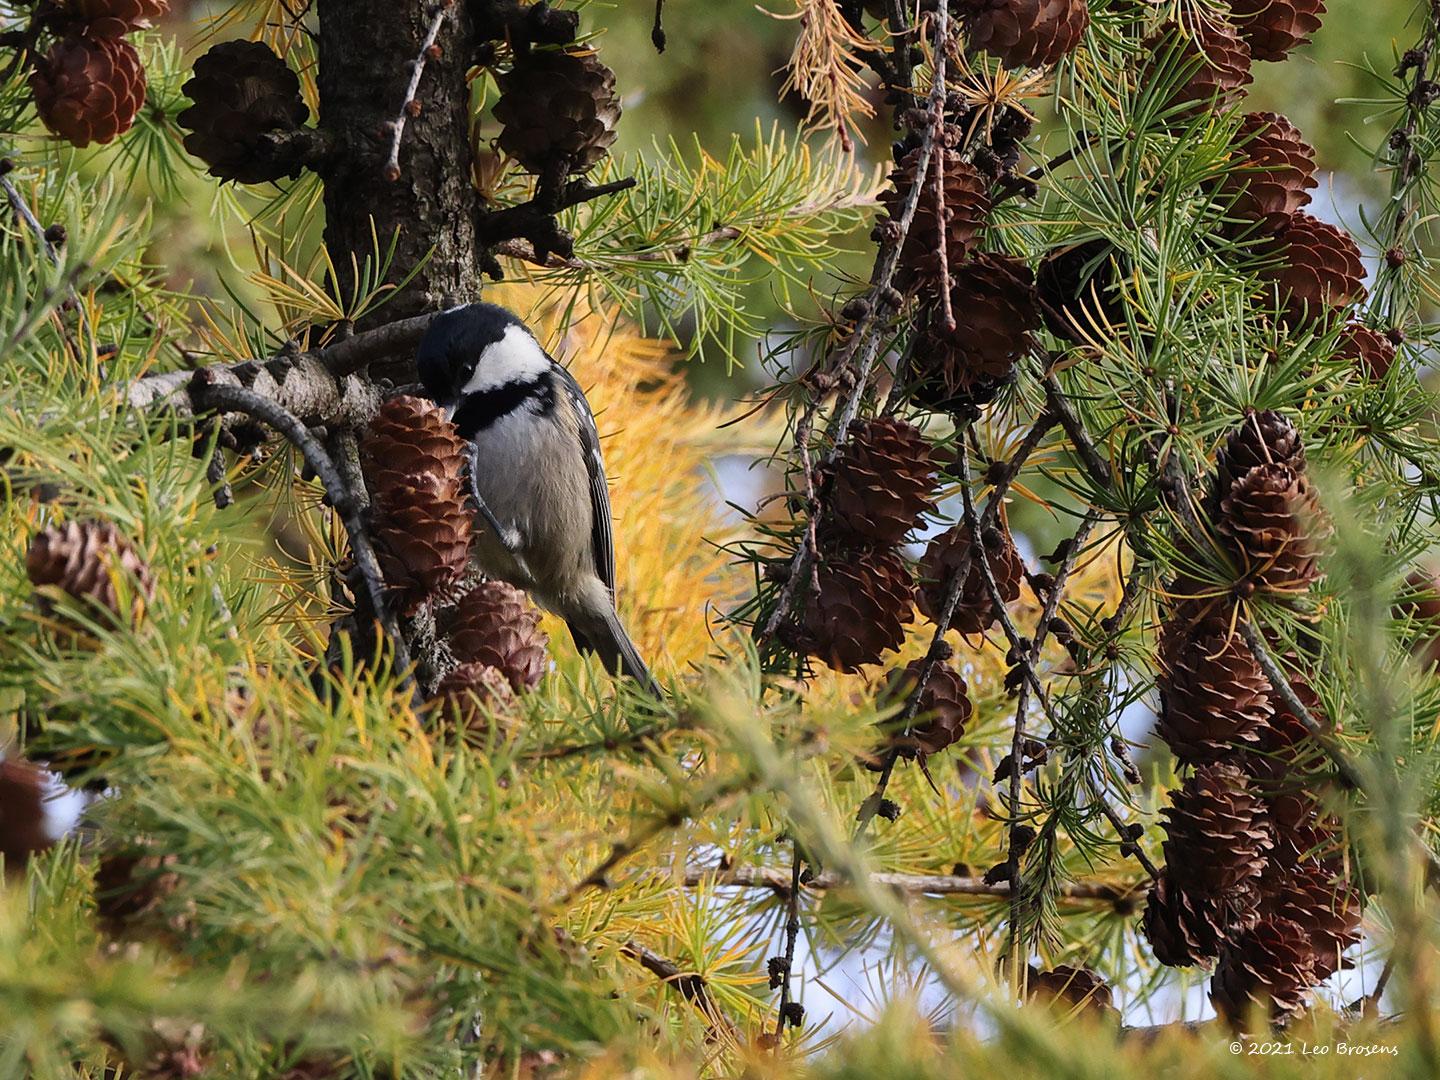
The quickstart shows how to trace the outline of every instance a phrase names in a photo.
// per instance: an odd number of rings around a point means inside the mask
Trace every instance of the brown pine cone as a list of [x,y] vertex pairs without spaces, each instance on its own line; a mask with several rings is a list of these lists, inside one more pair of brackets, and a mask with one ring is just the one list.
[[1308,190],[1316,186],[1313,148],[1303,140],[1299,131],[1286,117],[1272,112],[1246,113],[1233,139],[1237,154],[1235,167],[1220,184],[1219,193],[1231,200],[1229,213],[1245,222],[1259,223],[1267,232],[1283,228],[1291,215],[1312,201]]
[[1271,916],[1262,920],[1223,948],[1212,980],[1210,998],[1218,1014],[1233,1026],[1242,1025],[1257,1005],[1264,1007],[1273,1021],[1283,1021],[1303,1011],[1307,992],[1315,981],[1315,957],[1306,928],[1292,919]]
[[841,671],[852,672],[867,664],[879,662],[884,651],[896,649],[905,641],[904,626],[911,621],[914,592],[912,576],[901,558],[889,550],[866,552],[834,552],[824,556],[818,569],[819,591],[808,597],[801,624],[783,629],[784,643]]
[[1323,982],[1341,968],[1342,954],[1361,939],[1360,930],[1364,897],[1330,861],[1310,857],[1290,866],[1271,865],[1262,881],[1265,916],[1292,920],[1308,930],[1314,966],[1313,983]]
[[1272,410],[1249,413],[1230,434],[1217,455],[1217,499],[1229,493],[1234,483],[1255,467],[1268,464],[1288,465],[1297,472],[1305,471],[1306,461],[1301,436],[1292,423],[1282,415]]
[[1310,37],[1321,25],[1321,17],[1327,8],[1323,0],[1230,0],[1231,12],[1241,34],[1248,44],[1254,59],[1274,62],[1283,61],[1290,50],[1309,41]]
[[1040,326],[1038,298],[1031,269],[1018,259],[1001,254],[979,253],[952,276],[952,309],[957,314],[955,331],[947,331],[935,310],[915,346],[912,362],[916,383],[913,393],[917,401],[940,411],[955,411],[964,401],[977,404],[989,401],[998,389],[1013,378],[1019,360],[1032,345],[1031,332]]
[[1304,591],[1319,575],[1317,540],[1327,532],[1316,495],[1305,474],[1288,465],[1272,464],[1255,467],[1234,483],[1220,503],[1219,532],[1232,541],[1247,570],[1247,576],[1259,586],[1278,591]]
[[300,131],[311,113],[301,97],[298,75],[266,43],[238,40],[215,45],[195,62],[192,76],[182,88],[193,104],[180,113],[176,121],[189,132],[182,141],[186,151],[208,164],[210,176],[241,183],[263,183],[298,174],[309,160],[294,143],[287,143],[284,138]]
[[492,113],[503,126],[497,145],[533,174],[586,172],[602,159],[616,139],[621,107],[615,88],[615,73],[600,61],[594,50],[575,48],[563,50],[537,51],[518,57],[513,71],[498,78],[501,93]]
[[439,631],[447,637],[453,655],[464,665],[476,664],[495,668],[504,674],[513,689],[520,693],[537,686],[548,668],[548,637],[539,626],[541,615],[520,589],[500,581],[485,581],[473,588],[439,618]]
[[1126,327],[1124,304],[1117,291],[1123,274],[1122,260],[1116,248],[1105,238],[1094,239],[1053,249],[1042,258],[1036,270],[1036,288],[1045,324],[1055,336],[1073,342],[1109,336],[1105,331]]
[[463,733],[469,739],[483,744],[489,740],[493,728],[500,739],[507,737],[517,703],[515,692],[504,671],[484,663],[472,661],[458,666],[441,680],[434,695],[437,721]]
[[[908,734],[898,727],[899,718],[893,718],[883,725],[889,737],[886,749],[898,747],[907,756],[936,754],[958,741],[963,735],[973,710],[964,676],[949,663],[942,662],[935,665],[922,693]],[[887,674],[885,696],[893,701],[907,700],[917,686],[924,659],[917,659],[902,669],[894,669]]]
[[1244,87],[1252,81],[1250,50],[1233,26],[1224,20],[1188,17],[1183,26],[1173,21],[1166,22],[1145,43],[1146,50],[1160,61],[1170,61],[1191,72],[1188,79],[1176,89],[1168,104],[1174,108],[1183,108],[1182,116],[1189,118],[1211,110],[1220,110],[1238,100]]
[[1031,999],[1047,1001],[1099,1015],[1114,1013],[1111,990],[1106,981],[1091,969],[1066,965],[1058,965],[1051,970],[1041,971],[1031,968],[1027,984]]
[[23,868],[31,855],[47,849],[53,842],[47,832],[44,804],[50,779],[44,770],[15,757],[5,757],[0,763],[0,858],[8,875]]
[[107,144],[131,127],[145,99],[147,80],[138,53],[129,42],[117,37],[92,37],[73,33],[55,42],[44,57],[39,58],[29,78],[39,117],[48,129],[81,149],[93,143]]
[[474,516],[467,502],[468,486],[465,479],[466,445],[439,407],[418,397],[400,396],[385,403],[372,421],[361,447],[362,468],[372,499],[372,515],[377,553],[387,584],[398,591],[407,614],[458,582],[467,568]]
[[[937,145],[928,164],[916,207],[900,256],[895,281],[900,289],[936,292],[942,280],[939,240],[942,224],[935,190],[936,154],[943,177],[944,203],[945,264],[953,276],[966,261],[991,211],[987,181],[957,150]],[[885,208],[890,222],[898,221],[914,180],[920,152],[918,148],[904,155],[891,174],[892,187],[881,193],[880,202]]]
[[1241,748],[1259,743],[1263,726],[1273,711],[1269,682],[1240,635],[1220,619],[1207,619],[1192,627],[1183,617],[1170,620],[1162,630],[1157,654],[1161,671],[1157,681],[1162,693],[1162,709],[1155,729],[1179,760],[1191,764],[1205,764],[1228,758]]
[[1292,213],[1270,241],[1258,249],[1265,261],[1259,273],[1279,306],[1282,320],[1296,327],[1324,321],[1365,297],[1364,268],[1360,250],[1347,233],[1306,213]]
[[1186,967],[1208,962],[1217,956],[1229,925],[1229,918],[1216,903],[1189,893],[1175,885],[1165,868],[1151,889],[1142,919],[1142,928],[1157,961],[1167,966]]
[[118,37],[131,32],[152,27],[168,13],[170,8],[169,0],[68,0],[65,11],[84,24],[84,33],[96,37],[103,36]]
[[1261,898],[1259,884],[1275,839],[1264,800],[1254,792],[1245,773],[1234,764],[1216,763],[1198,767],[1179,790],[1171,793],[1171,805],[1162,812],[1166,819],[1164,849],[1169,880],[1176,889],[1214,906],[1222,925],[1228,928],[1248,926],[1255,919]]
[[[26,573],[37,590],[59,589],[78,601],[87,602],[96,608],[115,616],[122,615],[116,584],[116,578],[129,580],[135,606],[130,615],[134,618],[142,601],[154,598],[154,580],[149,568],[130,543],[109,523],[93,521],[71,521],[61,526],[48,526],[32,539],[27,554]],[[48,614],[54,610],[51,598],[42,592],[39,598],[40,608]]]
[[861,540],[887,546],[899,543],[934,506],[932,496],[937,469],[932,450],[920,429],[902,420],[886,417],[856,422],[830,472],[828,503],[831,513],[828,520],[836,528]]
[[[968,569],[949,628],[964,634],[981,633],[999,621],[983,573],[972,547],[972,538],[968,527],[962,522],[930,541],[918,568],[921,584],[918,600],[919,611],[933,621],[938,621],[943,614],[950,576],[964,563]],[[985,549],[988,554],[988,563],[1000,596],[1008,604],[1019,597],[1024,565],[1003,522],[985,533]]]
[[986,51],[1008,67],[1039,67],[1052,65],[1077,48],[1090,20],[1086,0],[967,0],[961,10],[969,46]]
[[1337,357],[1348,359],[1362,373],[1372,379],[1384,379],[1397,356],[1396,347],[1387,336],[1356,322],[1351,322],[1344,329],[1337,344]]
[[[1243,755],[1243,767],[1252,778],[1256,790],[1271,802],[1271,815],[1278,834],[1282,829],[1281,816],[1276,813],[1276,799],[1292,797],[1297,792],[1304,794],[1307,805],[1313,802],[1307,789],[1311,782],[1310,775],[1321,765],[1323,753],[1303,721],[1296,716],[1278,693],[1271,692],[1269,698],[1273,711],[1257,730],[1257,737]],[[1304,678],[1290,675],[1291,686],[1311,717],[1321,724],[1328,724],[1320,697]]]

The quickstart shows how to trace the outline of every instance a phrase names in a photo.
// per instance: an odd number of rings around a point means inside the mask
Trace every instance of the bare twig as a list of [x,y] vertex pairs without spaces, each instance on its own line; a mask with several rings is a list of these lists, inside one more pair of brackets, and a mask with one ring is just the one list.
[[418,116],[422,107],[416,95],[428,60],[437,55],[439,47],[436,43],[444,23],[454,6],[454,0],[440,0],[433,13],[425,36],[416,57],[410,61],[411,73],[399,114],[387,124],[391,142],[388,156],[383,169],[385,177],[392,182],[399,180],[402,174],[399,161],[400,149],[407,120],[411,117]]
[[676,990],[702,1013],[715,1036],[724,1036],[738,1043],[741,1035],[715,1001],[704,976],[696,972],[687,973],[671,960],[631,939],[621,947],[621,953],[637,961],[649,972]]
[[202,411],[241,412],[273,428],[294,445],[323,485],[346,530],[354,558],[365,582],[368,599],[383,630],[390,641],[395,665],[405,685],[415,689],[407,646],[384,595],[383,579],[375,552],[361,516],[360,505],[322,445],[295,416],[274,401],[246,388],[209,381],[204,371],[196,374],[189,398]]
[[664,0],[655,0],[654,18],[651,33],[651,40],[658,53],[664,53],[667,43],[667,39],[663,24],[663,16]]
[[792,839],[792,862],[789,887],[786,894],[786,913],[784,953],[778,959],[778,970],[772,974],[772,980],[779,978],[780,999],[777,1009],[775,1032],[775,1043],[778,1051],[786,1025],[799,1026],[792,1021],[792,978],[795,952],[801,925],[799,917],[799,902],[803,861],[798,842]]
[[1057,417],[1074,447],[1081,463],[1095,484],[1104,490],[1113,487],[1113,474],[1107,461],[1100,453],[1073,407],[1060,388],[1052,373],[1047,373],[1042,380],[1048,407]]

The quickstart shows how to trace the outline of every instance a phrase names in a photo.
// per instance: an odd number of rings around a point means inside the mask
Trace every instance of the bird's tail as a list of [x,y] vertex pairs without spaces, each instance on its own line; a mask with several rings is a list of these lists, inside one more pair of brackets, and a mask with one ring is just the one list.
[[613,608],[602,617],[591,617],[571,619],[566,622],[577,645],[582,651],[595,653],[608,671],[621,673],[637,681],[649,693],[657,699],[663,697],[660,690]]

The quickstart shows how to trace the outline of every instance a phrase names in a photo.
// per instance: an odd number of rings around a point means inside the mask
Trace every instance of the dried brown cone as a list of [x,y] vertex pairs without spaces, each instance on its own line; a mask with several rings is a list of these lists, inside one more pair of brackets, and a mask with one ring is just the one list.
[[882,417],[853,424],[848,439],[830,471],[828,503],[833,526],[864,541],[885,545],[898,544],[917,525],[924,513],[934,509],[933,494],[937,470],[931,446],[917,427],[895,417]]
[[387,584],[397,591],[407,614],[457,583],[467,568],[474,516],[467,503],[467,483],[465,477],[466,445],[439,407],[418,397],[400,396],[385,403],[373,419],[361,447],[362,468],[372,500],[372,517],[377,554]]
[[1177,88],[1168,104],[1174,108],[1183,108],[1182,116],[1191,117],[1207,111],[1222,109],[1238,99],[1244,87],[1252,81],[1250,49],[1232,25],[1222,19],[1188,18],[1184,26],[1173,21],[1166,22],[1146,43],[1146,50],[1161,59],[1169,59],[1173,53],[1176,63],[1192,70],[1186,82]]
[[[977,240],[991,209],[985,178],[953,148],[936,146],[930,159],[912,220],[901,252],[895,280],[898,287],[909,290],[938,291],[943,277],[939,240],[943,225],[945,240],[945,264],[952,275],[965,263]],[[892,186],[879,196],[891,223],[898,221],[916,175],[920,152],[918,148],[906,153],[891,173]],[[935,180],[937,167],[943,180],[944,216],[940,217]]]
[[[897,748],[910,757],[918,754],[933,755],[949,747],[962,737],[973,711],[966,682],[960,672],[947,662],[937,662],[919,698],[908,733],[898,726],[899,717],[886,722],[885,727],[889,736],[886,749]],[[917,659],[902,669],[894,669],[887,675],[886,696],[893,701],[907,700],[918,685],[924,659]]]
[[1369,378],[1379,380],[1385,377],[1393,364],[1397,354],[1396,347],[1387,336],[1356,322],[1351,322],[1342,330],[1336,352],[1337,357],[1350,360],[1357,370]]
[[963,403],[981,404],[990,400],[998,388],[1012,379],[1019,360],[1032,345],[1031,332],[1040,326],[1038,298],[1031,269],[1019,260],[1002,254],[983,253],[964,265],[952,276],[952,309],[957,315],[955,331],[948,331],[935,311],[915,345],[912,363],[915,379],[914,398],[935,409],[952,412]]
[[266,43],[238,40],[215,45],[195,62],[193,74],[182,88],[193,104],[180,113],[176,121],[189,132],[182,141],[186,151],[208,164],[210,176],[242,183],[263,183],[298,174],[307,162],[305,155],[283,144],[283,137],[299,131],[309,117],[309,109],[301,97],[298,75]]
[[1269,682],[1240,635],[1219,619],[1205,619],[1191,626],[1183,615],[1168,620],[1161,633],[1158,651],[1162,707],[1156,730],[1179,760],[1192,764],[1205,764],[1230,757],[1239,749],[1259,742],[1263,726],[1273,711]]
[[66,12],[85,24],[84,31],[91,36],[120,36],[130,32],[152,27],[170,12],[170,0],[70,0],[65,6]]
[[22,869],[32,855],[44,850],[53,843],[46,829],[45,801],[50,778],[44,770],[21,759],[7,756],[0,763],[0,856],[7,874]]
[[[937,622],[942,617],[950,578],[963,564],[969,567],[960,591],[959,600],[949,627],[963,634],[979,633],[989,629],[998,619],[970,530],[963,522],[931,540],[922,558],[919,570],[921,585],[918,598],[919,610],[928,618]],[[1003,522],[984,532],[984,547],[1000,598],[1007,604],[1019,598],[1024,565]]]
[[514,688],[504,672],[483,662],[473,661],[458,666],[442,679],[435,692],[436,717],[440,723],[464,734],[467,739],[483,743],[489,741],[492,735],[501,740],[507,738],[517,705]]
[[833,552],[823,555],[817,571],[819,588],[809,595],[800,624],[784,628],[783,637],[788,645],[839,670],[849,672],[879,661],[885,651],[897,649],[905,640],[904,626],[911,621],[914,593],[913,579],[903,560],[894,551],[869,551]]
[[1342,967],[1342,953],[1360,941],[1364,897],[1345,877],[1340,867],[1333,861],[1312,856],[1288,866],[1273,863],[1262,882],[1265,914],[1292,920],[1308,930],[1311,944],[1314,983],[1323,982]]
[[1026,986],[1031,999],[1046,1001],[1098,1015],[1115,1014],[1111,990],[1106,981],[1091,969],[1066,965],[1058,965],[1052,969],[1041,971],[1031,968]]
[[1249,414],[1228,436],[1217,457],[1217,500],[1228,494],[1233,484],[1255,467],[1270,464],[1286,465],[1298,472],[1304,472],[1306,462],[1303,445],[1299,432],[1289,420],[1277,412],[1268,410]]
[[1286,117],[1271,111],[1245,114],[1234,139],[1237,152],[1236,168],[1225,177],[1219,189],[1222,196],[1230,200],[1229,213],[1243,221],[1257,223],[1270,232],[1283,228],[1291,215],[1312,201],[1308,190],[1316,187],[1314,149],[1303,140],[1299,131]]
[[1086,0],[968,0],[961,10],[969,46],[983,50],[1010,67],[1036,67],[1052,65],[1076,49],[1090,21]]
[[1309,989],[1315,982],[1315,957],[1307,928],[1288,918],[1268,915],[1223,948],[1212,979],[1210,998],[1218,1014],[1233,1026],[1242,1026],[1257,1007],[1265,1009],[1272,1021],[1283,1022],[1303,1010]]
[[39,593],[40,608],[48,614],[54,610],[53,597],[56,589],[89,606],[98,614],[123,617],[116,585],[118,579],[128,580],[133,603],[128,618],[136,618],[143,602],[154,596],[154,579],[147,565],[131,544],[109,523],[93,521],[72,521],[60,526],[49,526],[32,539],[27,554],[26,568],[28,577]]
[[1326,7],[1324,0],[1230,0],[1231,12],[1241,34],[1248,44],[1254,59],[1274,62],[1283,61],[1290,50],[1309,41],[1311,35],[1320,27]]
[[439,629],[447,639],[452,653],[462,665],[476,664],[499,669],[516,692],[524,692],[538,685],[549,666],[548,638],[539,625],[541,615],[520,589],[500,581],[485,581],[473,588],[439,618]]
[[603,158],[616,139],[621,107],[615,86],[615,73],[590,49],[576,48],[563,50],[536,51],[517,58],[514,70],[499,77],[501,95],[492,112],[503,127],[498,140],[499,148],[515,158],[529,173],[562,175],[587,171]]
[[1261,897],[1259,885],[1275,838],[1264,800],[1251,788],[1249,779],[1239,767],[1228,762],[1199,766],[1179,790],[1171,793],[1171,806],[1164,809],[1166,839],[1164,843],[1168,878],[1175,888],[1205,904],[1215,905],[1214,915],[1226,929],[1248,926],[1256,916]]
[[1347,233],[1304,212],[1290,214],[1272,238],[1258,249],[1265,260],[1260,272],[1263,281],[1279,306],[1282,320],[1292,325],[1299,326],[1325,322],[1365,296],[1364,269],[1360,250]]
[[1317,540],[1327,531],[1315,492],[1304,473],[1286,464],[1271,464],[1254,467],[1233,484],[1220,503],[1219,533],[1231,539],[1246,569],[1247,577],[1257,585],[1272,591],[1303,591],[1320,575]]
[[1094,239],[1053,249],[1042,258],[1036,270],[1036,289],[1045,324],[1055,336],[1071,341],[1092,340],[1107,327],[1122,327],[1126,324],[1123,303],[1116,290],[1122,275],[1121,258],[1116,248],[1105,238]]
[[133,45],[118,37],[88,36],[73,33],[55,42],[46,54],[38,60],[29,78],[39,117],[48,129],[78,147],[108,143],[130,128],[145,99],[147,83],[145,70]]
[[1217,903],[1189,893],[1175,884],[1165,868],[1151,889],[1142,919],[1142,928],[1157,961],[1167,966],[1184,967],[1205,963],[1217,957],[1230,921]]

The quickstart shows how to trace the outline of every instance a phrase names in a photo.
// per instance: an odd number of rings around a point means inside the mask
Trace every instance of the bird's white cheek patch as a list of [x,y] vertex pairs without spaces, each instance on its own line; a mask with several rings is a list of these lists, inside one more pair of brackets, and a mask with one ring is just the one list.
[[474,373],[461,391],[462,395],[490,391],[508,384],[529,382],[549,370],[549,359],[534,338],[519,326],[509,326],[500,340],[489,346],[482,355]]

